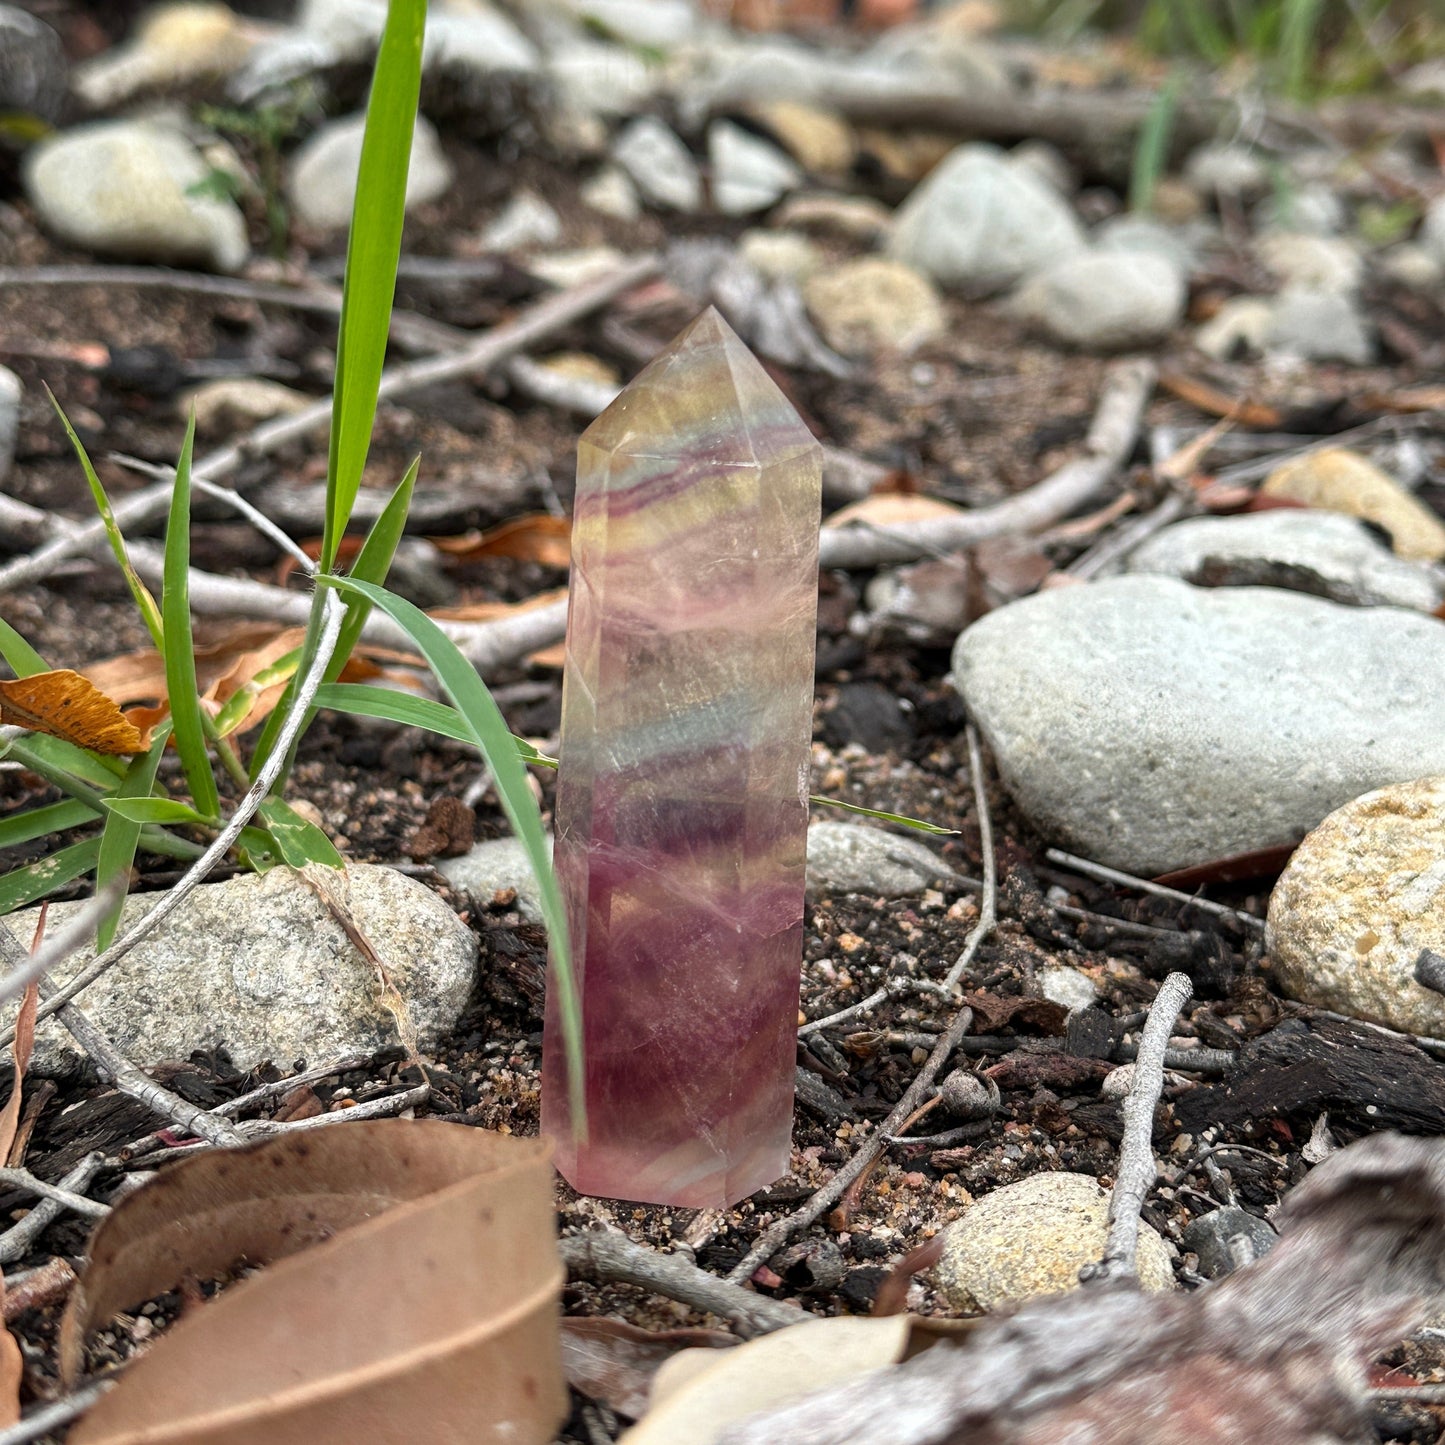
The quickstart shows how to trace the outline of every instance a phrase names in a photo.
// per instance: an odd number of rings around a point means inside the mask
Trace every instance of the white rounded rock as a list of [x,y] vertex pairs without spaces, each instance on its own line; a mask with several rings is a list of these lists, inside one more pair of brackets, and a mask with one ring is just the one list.
[[820,820],[809,825],[807,843],[807,886],[811,892],[826,894],[859,893],[890,898],[918,895],[936,883],[954,881],[958,875],[921,841],[859,824]]
[[1106,352],[1153,345],[1165,339],[1183,319],[1187,290],[1183,270],[1157,252],[1106,250],[1071,256],[1027,279],[1011,299],[1011,309],[1031,320],[1058,342],[1085,350]]
[[234,202],[194,192],[209,174],[207,163],[188,139],[172,129],[148,122],[123,120],[100,122],[70,130],[37,145],[26,157],[24,176],[27,194],[42,225],[63,242],[103,255],[136,258],[155,263],[201,266],[223,272],[238,271],[250,252],[245,221]]
[[[349,224],[356,190],[366,116],[360,114],[327,122],[306,141],[291,159],[285,188],[298,222],[319,230],[337,229]],[[436,130],[425,117],[418,115],[414,130],[405,201],[408,210],[440,199],[452,185],[453,170],[442,151]]]
[[1412,974],[1422,949],[1445,953],[1445,774],[1382,788],[1357,798],[1330,814],[1299,846],[1271,894],[1266,938],[1276,982],[1292,998],[1411,1033],[1438,1036],[1445,1034],[1445,997],[1416,983]]
[[768,208],[803,182],[803,172],[791,158],[769,142],[728,121],[716,121],[708,130],[708,151],[712,172],[711,187],[714,204],[725,215],[738,216],[752,214]]
[[[937,1277],[940,1290],[953,1308],[962,1313],[988,1312],[1035,1297],[1064,1293],[1077,1287],[1079,1270],[1100,1260],[1106,1244],[1109,1195],[1094,1177],[1074,1173],[1042,1173],[1000,1188],[976,1201],[961,1218],[947,1226]],[[1136,1264],[1144,1290],[1163,1291],[1174,1288],[1173,1271],[1166,1242],[1148,1223],[1141,1220]]]

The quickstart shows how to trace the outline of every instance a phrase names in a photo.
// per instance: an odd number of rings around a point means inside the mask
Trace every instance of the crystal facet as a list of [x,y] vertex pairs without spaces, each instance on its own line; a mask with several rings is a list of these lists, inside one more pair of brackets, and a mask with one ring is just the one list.
[[588,1139],[573,1140],[558,1008],[549,996],[544,1051],[543,1127],[556,1141],[558,1168],[583,1193],[691,1207],[726,1207],[788,1172],[803,909],[821,481],[821,449],[763,368],[715,310],[708,310],[676,338],[584,433],[579,443],[554,860],[567,905],[584,1025]]

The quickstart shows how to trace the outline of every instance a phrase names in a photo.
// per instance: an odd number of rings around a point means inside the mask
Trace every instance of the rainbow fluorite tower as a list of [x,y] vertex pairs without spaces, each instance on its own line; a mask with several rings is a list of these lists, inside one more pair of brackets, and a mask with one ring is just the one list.
[[821,449],[764,369],[715,310],[707,310],[676,338],[586,431],[580,439],[556,816],[556,868],[567,904],[584,1021],[588,1140],[573,1141],[558,1014],[549,998],[544,1049],[543,1127],[555,1140],[559,1170],[580,1192],[681,1206],[726,1207],[788,1172],[803,913],[821,481]]

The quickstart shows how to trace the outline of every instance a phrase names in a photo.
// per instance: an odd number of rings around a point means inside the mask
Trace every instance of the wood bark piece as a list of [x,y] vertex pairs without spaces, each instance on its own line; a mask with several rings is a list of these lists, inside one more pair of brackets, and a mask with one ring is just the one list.
[[229,1271],[238,1259],[272,1264],[172,1326],[71,1436],[72,1445],[202,1445],[314,1445],[318,1440],[410,1445],[417,1440],[466,1441],[470,1445],[547,1445],[565,1413],[555,1300],[563,1278],[556,1242],[547,1145],[438,1121],[379,1121],[289,1135],[241,1150],[208,1153],[165,1171],[120,1204],[93,1237],[88,1266],[62,1321],[61,1369],[74,1380],[86,1331],[192,1274],[202,1278]]
[[1225,1082],[1182,1095],[1175,1102],[1175,1112],[1185,1130],[1196,1132],[1212,1125],[1233,1128],[1259,1120],[1329,1111],[1333,1116],[1365,1129],[1398,1128],[1425,1134],[1445,1134],[1445,1073],[1438,1062],[1406,1038],[1358,1023],[1311,1013],[1287,1021],[1241,1048],[1238,1065]]

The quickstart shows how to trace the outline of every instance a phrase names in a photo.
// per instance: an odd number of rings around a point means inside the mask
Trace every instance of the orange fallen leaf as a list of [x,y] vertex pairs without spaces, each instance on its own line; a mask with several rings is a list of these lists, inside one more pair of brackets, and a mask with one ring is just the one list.
[[1283,424],[1282,414],[1274,407],[1240,398],[1233,398],[1206,382],[1180,373],[1162,372],[1159,377],[1160,387],[1207,414],[1218,416],[1245,427],[1266,430],[1278,430]]
[[570,519],[546,513],[524,515],[483,532],[473,531],[455,537],[434,537],[429,539],[439,551],[460,561],[471,561],[486,557],[511,557],[565,570],[570,561]]
[[134,754],[144,751],[146,743],[140,731],[123,715],[117,704],[76,671],[60,669],[0,683],[0,722],[56,736],[93,751],[113,755]]
[[951,503],[919,494],[877,492],[843,508],[825,519],[824,526],[831,528],[853,524],[886,527],[958,515],[964,510]]
[[[540,593],[520,603],[478,602],[431,609],[427,615],[439,620],[483,622],[547,607],[567,597],[567,589],[561,588]],[[561,668],[565,658],[565,644],[559,642],[530,654],[526,660],[535,666]]]
[[558,1333],[558,1297],[564,1274],[556,1246],[551,1171],[546,1143],[440,1121],[387,1119],[292,1131],[245,1148],[211,1152],[183,1160],[123,1200],[95,1231],[84,1275],[67,1308],[60,1333],[61,1372],[73,1382],[87,1331],[192,1275],[202,1279],[232,1270],[238,1260],[269,1265],[171,1326],[73,1431],[70,1445],[314,1445],[321,1441],[406,1445],[419,1441],[466,1441],[470,1445],[548,1445],[566,1413]]

